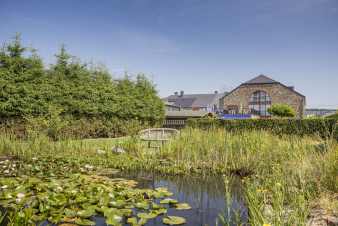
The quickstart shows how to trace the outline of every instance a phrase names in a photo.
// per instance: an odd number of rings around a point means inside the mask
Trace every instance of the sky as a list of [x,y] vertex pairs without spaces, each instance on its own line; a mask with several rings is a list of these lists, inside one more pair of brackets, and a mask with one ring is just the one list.
[[17,31],[21,33],[23,43],[36,49],[46,65],[53,63],[57,52],[63,43],[69,52],[83,60],[105,65],[115,78],[127,72],[134,75],[144,73],[156,84],[156,88],[162,97],[172,94],[183,89],[185,93],[211,93],[215,91],[229,91],[244,82],[260,74],[264,74],[289,86],[295,86],[297,91],[307,96],[307,107],[338,108],[338,0],[98,0],[0,0],[0,44],[9,41]]

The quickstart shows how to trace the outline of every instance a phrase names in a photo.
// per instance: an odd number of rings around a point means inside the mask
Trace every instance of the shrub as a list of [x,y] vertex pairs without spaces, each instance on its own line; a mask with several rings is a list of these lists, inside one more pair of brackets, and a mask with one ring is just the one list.
[[268,111],[271,115],[279,117],[295,117],[296,115],[296,114],[293,108],[288,105],[284,104],[275,104],[268,108]]
[[278,135],[298,135],[302,136],[307,135],[313,135],[323,137],[334,137],[338,139],[337,119],[277,119],[255,119],[233,120],[209,119],[189,119],[186,125],[195,128],[201,128],[205,129],[222,127],[229,131],[233,131],[237,132],[251,130],[267,130],[272,132]]

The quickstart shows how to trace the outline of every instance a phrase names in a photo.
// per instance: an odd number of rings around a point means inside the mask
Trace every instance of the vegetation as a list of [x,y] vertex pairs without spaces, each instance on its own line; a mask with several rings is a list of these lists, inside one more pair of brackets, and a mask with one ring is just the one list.
[[272,119],[256,119],[234,120],[205,119],[188,119],[187,125],[196,128],[208,129],[209,128],[223,128],[229,131],[235,132],[259,130],[264,130],[272,133],[278,135],[287,135],[310,136],[319,136],[323,138],[335,137],[338,141],[337,119],[323,119],[319,118],[311,119],[280,119],[274,118]]
[[[72,135],[76,137],[91,137],[124,135],[135,127],[139,128],[147,124],[153,125],[161,122],[164,116],[164,110],[163,103],[157,95],[154,85],[143,75],[138,75],[134,80],[127,76],[115,81],[105,68],[83,63],[78,59],[69,55],[63,46],[56,56],[56,63],[47,68],[43,64],[41,59],[34,50],[29,52],[28,48],[22,46],[19,35],[13,41],[4,45],[0,52],[0,123],[3,129],[25,134],[32,123],[35,127],[41,127],[39,132],[46,132],[54,139],[63,134]],[[46,119],[51,118],[51,123]],[[74,132],[79,130],[81,134]]]
[[[43,137],[23,141],[13,137],[5,136],[0,137],[0,155],[13,156],[22,162],[20,166],[33,177],[38,177],[43,172],[51,173],[57,177],[59,168],[64,172],[65,166],[71,173],[79,173],[87,165],[92,166],[96,174],[102,170],[107,169],[136,170],[151,170],[169,174],[208,174],[212,173],[241,176],[245,187],[247,203],[250,210],[250,224],[255,225],[263,225],[264,223],[274,225],[304,225],[313,203],[320,203],[322,197],[332,197],[328,200],[334,200],[334,196],[338,191],[338,186],[336,178],[338,170],[338,147],[337,142],[333,140],[310,137],[285,136],[279,137],[262,131],[244,132],[240,134],[229,132],[218,128],[206,130],[187,128],[177,137],[168,143],[159,151],[147,149],[143,143],[133,137],[121,139],[109,140],[105,142],[90,140],[66,141],[53,142]],[[43,170],[27,169],[27,164],[31,163],[36,158],[47,168]],[[122,147],[126,152],[125,154],[115,154],[110,151],[112,144]],[[106,152],[98,154],[97,149],[101,149]]]
[[268,107],[268,111],[272,116],[281,117],[295,117],[296,115],[296,113],[293,108],[288,105],[284,104],[273,104],[269,109]]
[[[245,191],[245,198],[250,214],[249,225],[305,225],[312,208],[320,208],[337,215],[338,132],[336,119],[301,119],[219,120],[211,117],[195,120],[189,120],[187,128],[159,149],[149,149],[135,134],[140,128],[162,122],[164,110],[163,104],[157,95],[154,85],[141,74],[134,79],[129,77],[119,80],[113,80],[105,68],[87,65],[70,56],[63,46],[56,56],[56,63],[46,68],[35,51],[28,53],[28,49],[22,46],[18,35],[13,42],[6,44],[0,52],[0,204],[6,211],[0,211],[0,222],[11,225],[34,225],[45,221],[68,224],[93,225],[92,217],[98,214],[103,215],[109,225],[143,225],[150,219],[162,216],[162,222],[169,225],[184,224],[185,218],[167,215],[167,209],[190,210],[189,203],[180,203],[169,197],[173,194],[165,188],[143,189],[135,187],[136,181],[108,177],[119,171],[154,171],[169,175],[187,174],[202,175],[216,174],[225,179],[226,186],[233,175],[239,177]],[[97,137],[116,137],[121,135],[129,135],[119,139],[82,139]],[[232,223],[219,217],[224,225]],[[230,192],[224,199],[231,200]]]

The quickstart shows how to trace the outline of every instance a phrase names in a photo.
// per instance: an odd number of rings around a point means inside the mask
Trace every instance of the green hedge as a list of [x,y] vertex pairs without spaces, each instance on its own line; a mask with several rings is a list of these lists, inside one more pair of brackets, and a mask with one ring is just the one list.
[[220,128],[222,127],[230,131],[258,130],[267,130],[272,132],[278,135],[301,135],[299,136],[308,135],[314,135],[322,137],[330,137],[332,136],[338,139],[338,128],[336,119],[255,119],[233,120],[228,120],[212,119],[205,118],[201,119],[189,119],[187,122],[187,126],[198,128],[206,129],[213,128]]

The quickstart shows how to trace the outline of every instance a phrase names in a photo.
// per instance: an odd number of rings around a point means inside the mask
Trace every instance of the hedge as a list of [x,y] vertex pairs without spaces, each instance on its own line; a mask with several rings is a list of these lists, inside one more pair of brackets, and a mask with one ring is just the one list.
[[253,119],[231,120],[212,119],[208,118],[204,118],[200,119],[189,119],[187,122],[187,126],[198,128],[206,129],[213,128],[224,128],[229,131],[235,131],[260,130],[267,130],[272,132],[278,135],[301,135],[299,136],[310,135],[319,136],[324,138],[327,137],[335,137],[338,141],[338,128],[337,124],[338,120],[334,119]]

